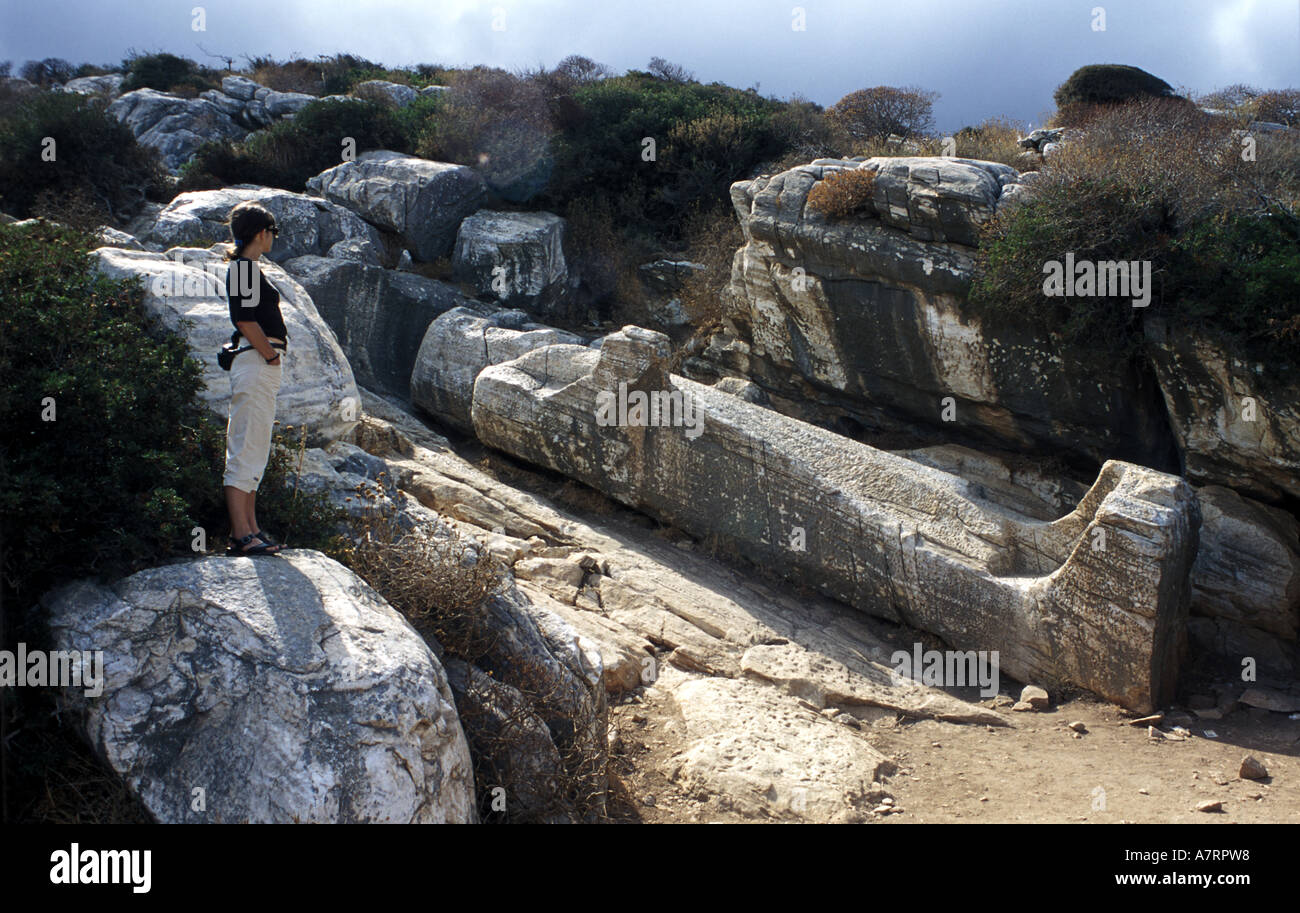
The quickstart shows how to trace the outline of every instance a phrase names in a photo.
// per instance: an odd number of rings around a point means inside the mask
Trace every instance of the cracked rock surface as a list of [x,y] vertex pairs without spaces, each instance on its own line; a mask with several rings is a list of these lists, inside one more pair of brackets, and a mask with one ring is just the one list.
[[64,691],[94,749],[121,776],[158,822],[448,823],[476,821],[470,754],[444,670],[430,648],[399,614],[351,571],[315,551],[287,550],[276,558],[203,557],[145,570],[104,587],[82,580],[50,592],[43,598],[57,650],[104,650],[104,688],[97,698],[78,688]]

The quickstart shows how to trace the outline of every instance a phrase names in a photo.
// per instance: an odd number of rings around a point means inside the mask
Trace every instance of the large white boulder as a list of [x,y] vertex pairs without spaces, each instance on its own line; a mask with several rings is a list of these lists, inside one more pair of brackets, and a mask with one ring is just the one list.
[[519,212],[480,210],[467,218],[460,224],[452,261],[454,279],[472,285],[480,296],[493,298],[501,306],[522,308],[539,313],[547,313],[566,291],[568,275],[563,249],[565,220],[549,212]]
[[489,315],[464,307],[456,307],[439,316],[429,324],[417,353],[410,377],[410,397],[414,405],[463,430],[472,431],[471,408],[475,379],[486,366],[510,361],[538,348],[559,344],[581,345],[584,340],[570,333],[530,322],[527,315],[517,310],[505,310]]
[[304,255],[328,256],[336,245],[371,265],[382,265],[383,243],[377,231],[356,215],[343,207],[319,198],[275,188],[244,184],[221,189],[182,193],[158,213],[152,224],[137,232],[141,240],[169,247],[199,243],[205,245],[232,240],[228,225],[229,213],[238,202],[253,201],[265,206],[275,217],[279,231],[269,258],[279,263]]
[[420,93],[413,87],[384,80],[369,80],[357,84],[351,89],[351,94],[361,99],[381,102],[397,107],[405,107],[414,101]]
[[308,191],[354,212],[372,224],[401,235],[415,260],[431,261],[450,252],[461,221],[480,208],[486,195],[486,185],[477,172],[466,166],[437,162],[386,150],[373,150],[361,154],[355,161],[343,163],[307,180]]
[[159,822],[455,823],[476,821],[471,758],[446,676],[435,654],[400,614],[351,571],[316,551],[292,549],[275,558],[200,558],[145,570],[106,586],[79,580],[50,592],[43,600],[57,650],[104,651],[102,694],[92,697],[77,687],[64,691],[93,747]]
[[[229,414],[230,376],[215,362],[218,350],[232,333],[225,280],[227,265],[221,254],[211,250],[178,248],[162,253],[103,247],[93,252],[99,272],[113,278],[139,277],[144,283],[144,307],[160,318],[164,325],[186,337],[194,357],[202,363],[205,388],[200,394],[210,408],[223,419]],[[310,440],[320,443],[338,439],[351,430],[359,418],[360,399],[351,368],[336,339],[301,286],[275,263],[261,260],[263,273],[281,293],[281,310],[290,339],[275,415],[282,425],[306,426]]]
[[106,74],[106,75],[82,77],[70,80],[62,86],[62,91],[88,95],[100,95],[110,98],[115,98],[119,95],[124,78],[123,74]]

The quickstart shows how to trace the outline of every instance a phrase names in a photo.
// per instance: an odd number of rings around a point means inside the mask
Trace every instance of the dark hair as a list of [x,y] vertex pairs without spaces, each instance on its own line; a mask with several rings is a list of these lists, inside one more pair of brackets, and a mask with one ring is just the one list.
[[262,205],[253,201],[246,201],[238,204],[231,210],[228,221],[234,244],[225,256],[229,260],[241,255],[245,246],[263,230],[276,227],[276,222],[272,213]]

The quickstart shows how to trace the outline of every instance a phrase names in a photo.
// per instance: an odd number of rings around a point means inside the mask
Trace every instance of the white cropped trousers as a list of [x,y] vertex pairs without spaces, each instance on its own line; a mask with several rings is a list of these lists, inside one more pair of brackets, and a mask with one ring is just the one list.
[[235,357],[231,371],[231,397],[227,433],[226,461],[223,484],[250,493],[256,491],[268,463],[277,396],[281,384],[283,365],[286,355],[283,350],[275,349],[280,355],[279,364],[269,366],[256,350],[245,351]]

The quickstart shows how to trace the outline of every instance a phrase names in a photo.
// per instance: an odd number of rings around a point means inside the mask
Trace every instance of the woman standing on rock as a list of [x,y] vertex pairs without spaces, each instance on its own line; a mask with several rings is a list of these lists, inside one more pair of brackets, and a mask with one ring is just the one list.
[[231,322],[246,343],[235,357],[231,369],[231,397],[227,435],[226,463],[223,482],[231,527],[229,554],[275,554],[283,548],[259,527],[255,512],[255,496],[269,457],[277,394],[280,387],[287,334],[279,307],[280,295],[258,268],[258,259],[270,250],[278,232],[273,214],[255,202],[243,202],[231,209],[229,224],[234,244],[226,259],[230,261],[226,278]]

